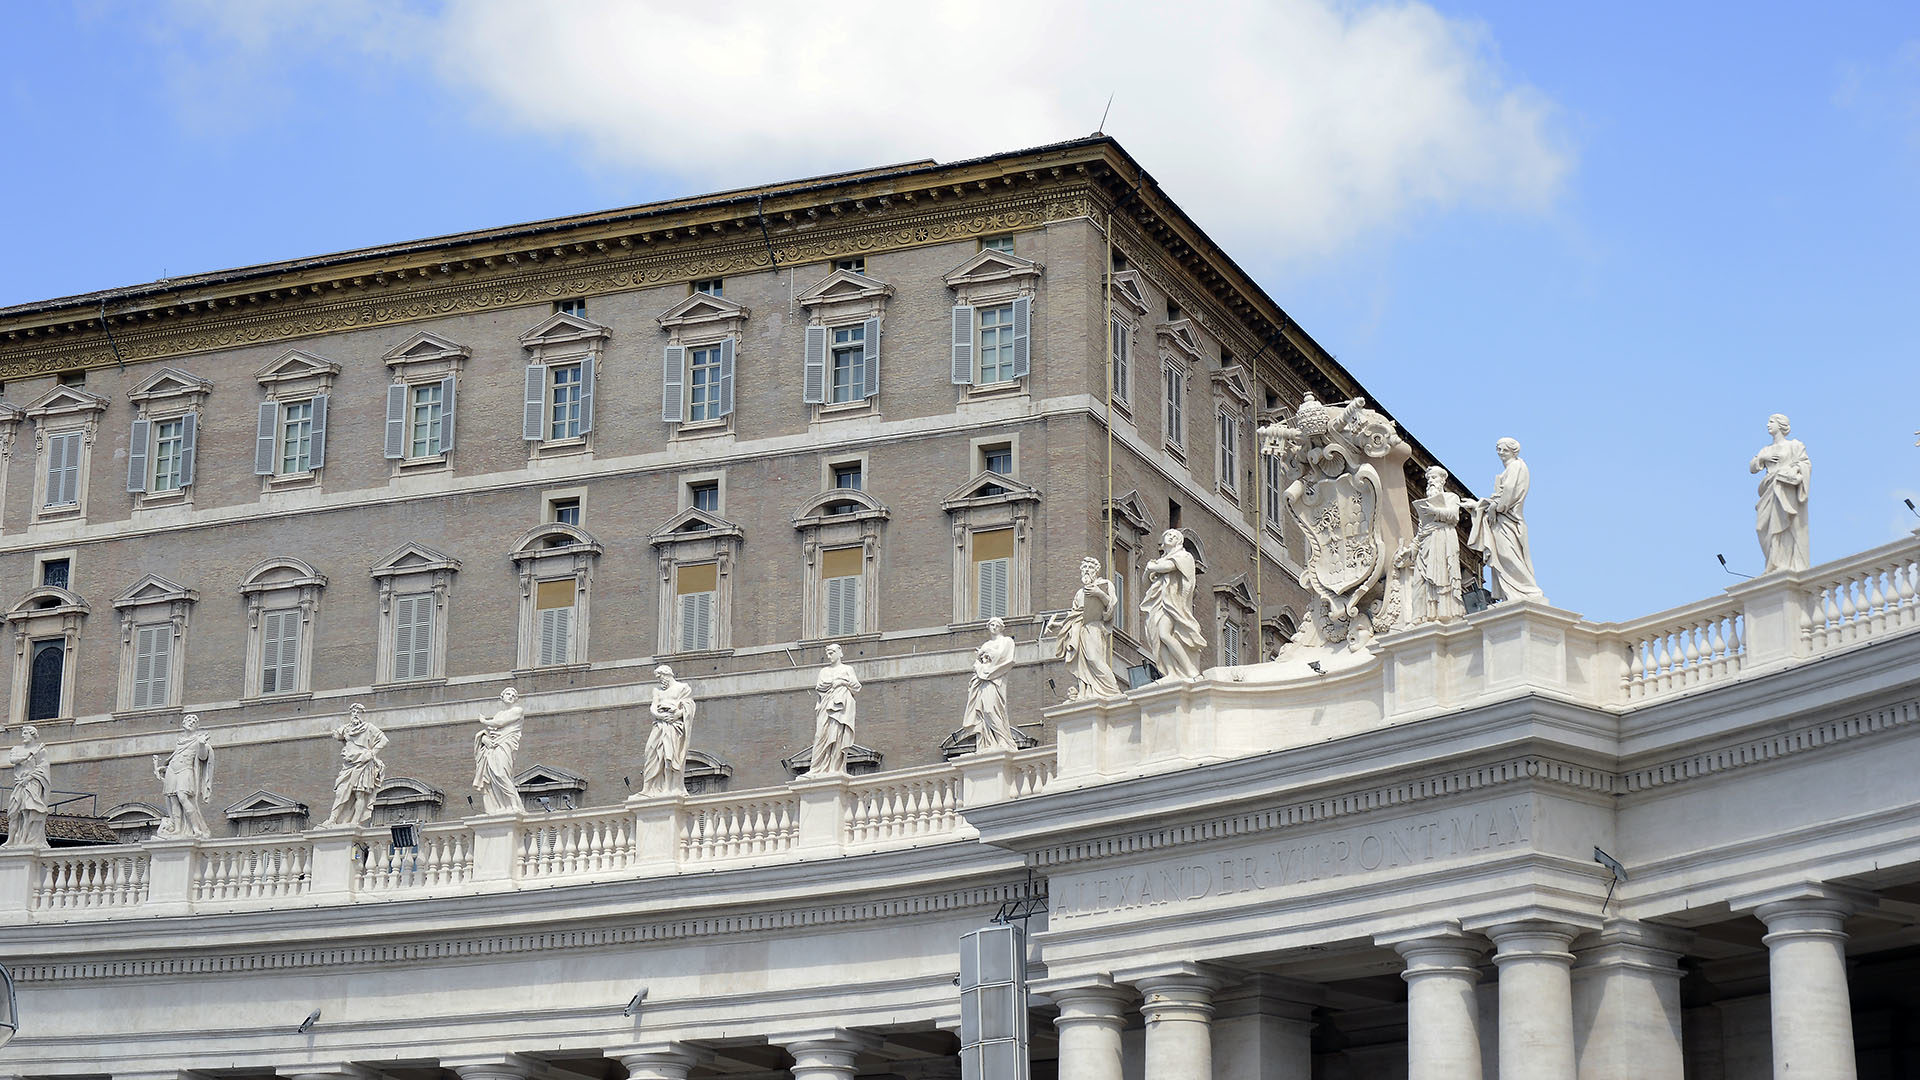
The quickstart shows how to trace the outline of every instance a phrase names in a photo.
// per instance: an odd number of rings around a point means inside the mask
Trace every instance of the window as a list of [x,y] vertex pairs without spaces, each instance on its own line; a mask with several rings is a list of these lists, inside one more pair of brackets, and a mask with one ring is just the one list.
[[404,681],[430,677],[432,673],[432,660],[434,645],[434,608],[435,596],[431,593],[395,596],[393,603],[392,672],[393,681]]
[[1173,322],[1179,321],[1183,316],[1182,309],[1177,301],[1170,297],[1166,300],[1166,322]]
[[84,387],[86,383],[86,372],[82,370],[71,370],[58,373],[58,385],[74,387]]
[[289,402],[283,409],[280,424],[278,473],[282,475],[296,475],[313,471],[312,455],[314,427],[314,401]]
[[718,482],[702,482],[689,485],[689,503],[693,508],[715,515],[720,514],[720,494]]
[[376,654],[376,684],[434,679],[444,676],[443,644],[446,638],[447,598],[460,563],[435,549],[411,541],[395,550],[370,568],[380,599]]
[[1014,238],[1010,235],[1001,235],[981,239],[981,249],[1010,254],[1014,254]]
[[836,271],[844,271],[864,275],[866,271],[865,257],[853,257],[835,260],[833,265]]
[[329,391],[340,365],[298,350],[291,350],[255,376],[269,396],[259,405],[254,473],[268,478],[267,487],[274,487],[274,478],[297,479],[312,486],[325,465]]
[[66,558],[47,559],[41,566],[40,585],[65,589],[69,588],[71,565],[70,559]]
[[1005,304],[978,309],[979,324],[978,345],[979,366],[976,381],[976,385],[986,385],[1013,380],[1014,376],[1014,347],[1015,343],[1014,304]]
[[832,328],[832,350],[828,402],[843,403],[864,399],[866,382],[864,366],[864,324]]
[[298,662],[303,613],[297,608],[264,611],[261,620],[261,642],[259,683],[261,695],[293,692],[297,688]]
[[1009,607],[1009,585],[1014,543],[1014,534],[1012,528],[977,532],[972,535],[975,591],[974,618],[981,620],[1007,616]]
[[1170,499],[1168,503],[1168,528],[1181,528],[1181,515],[1182,509],[1179,503]]
[[1279,531],[1282,527],[1281,510],[1282,488],[1281,480],[1282,474],[1280,457],[1272,455],[1262,455],[1263,491],[1264,505],[1262,509],[1263,520],[1267,527]]
[[44,507],[51,508],[78,506],[79,500],[79,484],[84,434],[78,431],[50,435],[46,440],[47,459]]
[[572,298],[555,301],[552,309],[557,313],[565,314],[580,318],[585,318],[587,313],[587,302],[585,298]]
[[548,520],[568,525],[577,526],[581,524],[582,507],[580,498],[575,497],[569,498],[557,498],[549,500]]
[[585,391],[583,362],[547,365],[549,391],[547,403],[549,421],[547,435],[549,441],[579,439],[585,432],[583,407]]
[[1129,267],[1129,263],[1125,255],[1116,249],[1111,251],[1110,268],[1111,272],[1121,272],[1126,271]]
[[84,520],[89,488],[89,465],[100,414],[107,409],[108,399],[71,385],[59,384],[47,391],[26,409],[0,408],[0,422],[9,432],[21,414],[33,421],[35,462],[32,473],[35,490],[32,497],[33,521],[58,520],[75,521]]
[[1112,393],[1115,400],[1123,403],[1129,400],[1131,357],[1131,329],[1123,319],[1116,314],[1110,322],[1110,348]]
[[802,400],[810,404],[845,405],[877,398],[879,386],[879,318],[869,318],[861,322],[834,326],[815,325],[806,328]]
[[721,410],[721,347],[717,344],[690,349],[688,371],[689,399],[688,423],[696,423],[719,419],[723,414]]
[[541,581],[536,584],[535,600],[537,644],[536,666],[553,666],[571,663],[576,594],[576,581],[572,577],[558,580]]
[[131,426],[128,448],[128,492],[151,496],[179,495],[192,484],[197,430],[197,413],[191,412],[154,418],[147,416],[146,406],[191,395],[163,369],[162,376],[150,379],[130,395],[142,408]]
[[26,720],[30,722],[52,719],[61,715],[63,700],[63,684],[66,665],[66,643],[64,638],[33,641],[30,668],[30,681],[27,699]]
[[186,422],[183,417],[156,422],[152,428],[152,474],[147,490],[155,493],[179,490],[182,486],[182,452]]
[[996,248],[979,251],[943,278],[958,299],[951,318],[951,383],[958,385],[987,386],[1003,392],[1030,374],[1031,345],[1030,330],[1033,298],[1042,272],[1039,265]]
[[[733,413],[735,340],[729,336],[716,342],[693,346],[669,345],[665,351],[663,382],[663,421],[692,425],[716,424]],[[686,391],[683,411],[682,388]]]
[[863,490],[863,465],[857,461],[852,463],[840,464],[832,466],[832,487],[841,490]]
[[[599,356],[611,333],[606,329],[571,313],[556,312],[519,337],[531,356],[525,371],[523,406],[523,442],[537,444],[528,448],[532,456],[585,453],[594,424],[595,398]],[[444,381],[443,410],[449,421],[443,435],[443,450],[453,443],[451,428],[455,407],[450,396],[453,383]]]
[[720,297],[724,295],[723,286],[723,279],[716,278],[693,281],[691,288],[692,293]]
[[1221,489],[1236,496],[1239,491],[1239,474],[1238,470],[1240,425],[1237,417],[1224,410],[1217,414],[1218,428],[1218,483]]
[[844,547],[825,550],[821,558],[822,587],[821,594],[825,605],[821,623],[825,636],[831,638],[862,634],[864,553],[862,547]]
[[174,633],[172,623],[138,625],[134,630],[134,667],[129,707],[136,709],[151,708],[169,704],[168,687],[171,668],[171,650]]
[[388,459],[405,461],[437,459],[452,448],[453,430],[454,377],[449,376],[428,382],[391,384],[388,389],[385,455]]
[[1004,443],[987,446],[982,446],[981,451],[982,459],[981,466],[984,470],[1006,476],[1014,476],[1014,456],[1011,444]]
[[1186,377],[1185,372],[1170,364],[1164,369],[1165,421],[1165,441],[1168,446],[1177,449],[1184,447],[1184,400],[1186,392]]
[[1231,667],[1240,665],[1241,641],[1241,629],[1237,622],[1228,619],[1221,625],[1220,644],[1220,661],[1223,666]]
[[718,567],[715,562],[679,566],[676,571],[677,651],[704,651],[714,647],[713,633],[718,587]]
[[1114,620],[1117,627],[1125,631],[1129,624],[1130,610],[1127,603],[1128,577],[1131,564],[1128,548],[1116,543],[1111,550],[1108,574],[1116,597]]

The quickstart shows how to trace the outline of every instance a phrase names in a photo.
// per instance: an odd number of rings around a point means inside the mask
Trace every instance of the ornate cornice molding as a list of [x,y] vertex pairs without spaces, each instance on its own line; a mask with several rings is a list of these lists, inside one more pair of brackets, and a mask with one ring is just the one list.
[[1622,773],[1621,782],[1623,792],[1635,793],[1702,778],[1742,768],[1766,764],[1803,753],[1902,728],[1920,722],[1920,701],[1906,701],[1840,718],[1672,758]]

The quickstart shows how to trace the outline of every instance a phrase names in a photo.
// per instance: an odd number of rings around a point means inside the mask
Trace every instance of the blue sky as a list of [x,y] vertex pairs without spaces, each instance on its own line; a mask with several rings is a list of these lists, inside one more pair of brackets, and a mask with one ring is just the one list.
[[[0,218],[16,253],[0,269],[0,304],[908,158],[949,159],[1086,134],[1113,92],[1108,127],[1302,324],[1477,491],[1490,486],[1497,436],[1520,438],[1535,481],[1529,512],[1539,575],[1552,601],[1597,619],[1624,619],[1704,597],[1730,583],[1713,558],[1758,570],[1748,460],[1766,439],[1765,416],[1784,410],[1813,457],[1813,555],[1820,561],[1891,540],[1920,524],[1899,501],[1920,496],[1920,353],[1920,9],[1911,4],[1584,5],[1513,3],[1201,5],[1175,29],[1153,25],[1154,5],[840,5],[837,17],[790,26],[778,5],[696,13],[594,0],[559,5],[170,2],[0,6],[11,61],[0,77],[0,117],[12,152],[0,179]],[[959,40],[981,23],[1020,27],[1001,56],[928,57],[926,40]],[[840,86],[846,68],[806,58],[861,56],[858,87]]]

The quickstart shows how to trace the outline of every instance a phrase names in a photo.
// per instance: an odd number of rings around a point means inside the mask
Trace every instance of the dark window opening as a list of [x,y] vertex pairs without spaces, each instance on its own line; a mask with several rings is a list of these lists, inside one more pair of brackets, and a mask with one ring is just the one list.
[[1181,523],[1181,507],[1179,503],[1170,499],[1168,503],[1168,528],[1179,528]]
[[65,644],[63,640],[34,641],[28,695],[27,722],[53,719],[61,714],[62,683],[64,672]]
[[65,558],[46,560],[41,567],[41,585],[62,588],[70,588],[70,560]]

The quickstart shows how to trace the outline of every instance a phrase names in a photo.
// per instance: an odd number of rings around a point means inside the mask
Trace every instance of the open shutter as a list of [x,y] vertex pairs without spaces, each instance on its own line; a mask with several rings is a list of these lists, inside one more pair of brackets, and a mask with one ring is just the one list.
[[145,492],[147,487],[151,421],[141,417],[132,422],[129,444],[127,492]]
[[523,425],[523,440],[528,441],[541,441],[543,436],[543,415],[545,407],[545,397],[547,370],[544,365],[534,364],[525,369],[525,387]]
[[197,450],[197,413],[189,412],[182,417],[182,429],[180,453],[180,486],[184,488],[190,486],[194,481],[195,465]]
[[1013,377],[1018,378],[1026,377],[1030,371],[1030,298],[1020,297],[1013,301],[1013,323],[1014,329],[1013,352]]
[[406,426],[407,400],[409,387],[404,384],[390,384],[387,391],[384,457],[391,460],[404,458],[406,449]]
[[443,378],[441,382],[442,394],[442,429],[441,448],[443,452],[452,450],[454,445],[455,403],[455,378],[450,375]]
[[259,405],[257,426],[256,457],[254,471],[256,475],[270,476],[275,473],[276,428],[279,414],[278,402],[268,401]]
[[684,419],[683,383],[684,379],[685,350],[683,346],[665,346],[663,357],[663,383],[662,418],[664,422],[679,423]]
[[879,318],[871,318],[865,321],[863,329],[863,366],[865,375],[864,398],[871,399],[877,397],[879,390],[880,322]]
[[719,410],[718,415],[725,416],[733,414],[734,403],[735,338],[727,337],[720,344],[720,363]]
[[952,366],[951,383],[959,385],[971,385],[974,380],[974,344],[975,310],[972,306],[960,305],[952,308]]
[[807,326],[805,332],[803,383],[803,402],[809,404],[824,404],[826,400],[826,366],[828,329],[823,326]]
[[593,426],[594,394],[596,379],[596,363],[594,357],[587,357],[581,363],[581,392],[580,403],[581,423],[580,430],[583,435],[591,431]]
[[312,428],[310,462],[310,469],[317,471],[325,465],[327,409],[329,395],[321,394],[312,398]]

